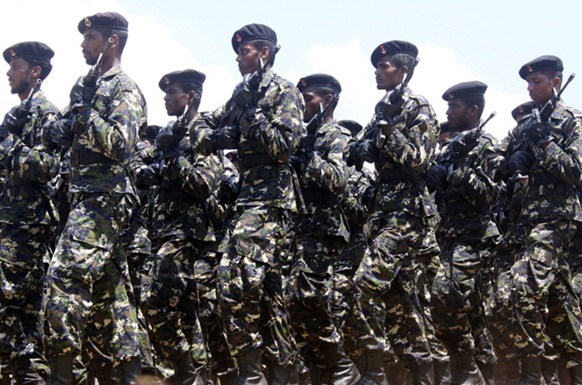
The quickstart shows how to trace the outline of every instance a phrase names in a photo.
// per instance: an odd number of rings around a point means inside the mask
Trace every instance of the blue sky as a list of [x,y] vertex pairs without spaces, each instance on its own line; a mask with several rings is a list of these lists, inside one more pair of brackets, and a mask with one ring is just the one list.
[[[207,74],[201,109],[213,109],[228,98],[240,77],[230,43],[233,32],[245,24],[255,22],[267,24],[277,32],[281,49],[275,64],[276,71],[293,82],[310,73],[327,72],[337,77],[344,88],[336,114],[337,118],[352,118],[366,124],[383,93],[375,88],[373,69],[369,59],[371,51],[380,43],[394,39],[409,40],[418,46],[420,62],[411,85],[413,90],[428,97],[441,120],[445,120],[446,103],[440,97],[447,87],[462,81],[481,80],[488,84],[486,115],[495,110],[498,114],[486,128],[500,139],[513,125],[509,112],[518,104],[529,99],[524,82],[518,75],[519,66],[543,53],[561,56],[565,65],[565,76],[582,70],[579,16],[582,12],[579,2],[559,0],[550,3],[539,1],[389,1],[385,0],[287,1],[248,1],[52,0],[21,0],[16,2],[3,2],[0,8],[0,49],[24,40],[40,40],[50,45],[56,52],[53,72],[43,86],[48,96],[60,106],[66,105],[69,90],[77,77],[88,72],[80,51],[81,36],[75,28],[81,18],[96,12],[112,10],[125,14],[130,24],[130,37],[123,59],[123,67],[140,85],[148,102],[150,124],[164,124],[168,120],[163,107],[163,94],[157,87],[158,80],[167,72],[192,67]],[[563,96],[567,103],[582,109],[582,79],[575,79]],[[18,101],[10,92],[6,83],[5,92],[0,92],[0,107],[6,111]]]

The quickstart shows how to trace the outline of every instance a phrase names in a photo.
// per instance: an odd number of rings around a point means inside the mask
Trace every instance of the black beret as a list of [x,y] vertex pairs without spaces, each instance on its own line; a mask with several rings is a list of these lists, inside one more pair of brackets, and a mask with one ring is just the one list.
[[206,78],[205,74],[195,70],[191,69],[187,69],[182,71],[177,71],[171,72],[163,76],[160,80],[158,84],[161,90],[165,91],[168,86],[179,83],[195,83],[199,89],[204,82]]
[[363,126],[359,123],[358,122],[353,120],[345,119],[346,120],[341,120],[337,122],[337,124],[348,129],[351,133],[352,136],[355,136],[362,130]]
[[389,55],[391,56],[395,54],[406,54],[416,58],[418,54],[418,49],[414,44],[404,41],[397,40],[393,40],[381,44],[377,47],[376,47],[372,53],[371,58],[372,65],[375,67],[380,59],[384,56]]
[[302,92],[307,89],[313,87],[317,88],[322,87],[331,88],[339,94],[342,90],[341,86],[338,80],[332,76],[327,74],[311,74],[313,75],[306,76],[300,79],[296,87]]
[[516,120],[521,116],[527,115],[531,114],[532,110],[536,107],[535,103],[532,101],[528,101],[521,104],[514,108],[511,112],[512,117]]
[[275,45],[277,45],[277,36],[274,30],[267,26],[262,24],[248,24],[236,31],[233,35],[231,40],[234,51],[238,54],[238,49],[240,45],[249,41],[258,40],[264,40],[272,42]]
[[478,81],[471,81],[467,82],[463,82],[455,85],[446,90],[442,96],[445,101],[449,101],[455,99],[461,99],[467,97],[481,95],[482,97],[485,93],[488,87],[485,83]]
[[3,52],[3,57],[9,64],[11,60],[18,57],[25,59],[44,59],[50,62],[50,60],[54,55],[54,51],[49,47],[45,44],[40,42],[29,41],[15,44],[7,49]]
[[558,71],[563,71],[563,64],[561,59],[556,56],[550,55],[545,55],[537,58],[525,64],[520,68],[519,73],[520,77],[525,80],[528,75],[534,72],[539,71],[545,70]]
[[78,27],[79,32],[83,34],[86,29],[93,28],[109,28],[124,31],[128,31],[128,22],[123,16],[118,13],[114,12],[105,12],[103,13],[98,13],[94,15],[85,17],[79,22]]

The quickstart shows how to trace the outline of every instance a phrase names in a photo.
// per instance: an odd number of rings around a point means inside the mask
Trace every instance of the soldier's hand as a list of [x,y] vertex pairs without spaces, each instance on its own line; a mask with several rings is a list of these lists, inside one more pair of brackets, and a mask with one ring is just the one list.
[[75,134],[72,129],[73,125],[72,121],[68,119],[61,119],[51,123],[51,124],[43,128],[48,131],[48,136],[52,142],[60,145],[65,148],[69,148],[72,144]]
[[366,139],[354,145],[354,154],[356,158],[367,162],[374,163],[378,158],[379,154],[379,150],[376,145],[374,140],[370,139]]
[[84,83],[84,78],[80,77],[72,88],[70,92],[70,105],[72,110],[76,110],[80,108],[89,107],[91,106],[91,101],[97,89],[97,85],[93,86],[90,86]]
[[443,191],[445,187],[447,180],[447,167],[443,165],[439,164],[435,164],[431,166],[426,175],[426,182],[427,186],[431,192],[434,191]]
[[218,148],[223,149],[232,149],[237,148],[240,136],[239,130],[237,126],[232,126],[223,126],[212,132],[211,137],[214,142]]
[[514,173],[519,172],[528,173],[530,170],[535,160],[535,156],[528,151],[519,150],[512,154],[508,161],[508,167],[510,171]]
[[24,127],[30,120],[32,116],[30,112],[25,110],[21,108],[15,107],[5,115],[3,124],[9,133],[11,133],[19,137],[21,137]]
[[551,135],[551,125],[546,122],[537,122],[525,127],[525,133],[534,144],[540,145],[548,142],[554,139]]
[[239,179],[238,175],[231,175],[229,176],[224,176],[221,180],[217,196],[221,203],[234,203],[240,191],[240,186]]
[[135,177],[136,179],[136,183],[139,188],[147,188],[151,186],[158,185],[162,182],[161,172],[160,168],[160,164],[156,162],[146,166],[142,166],[136,173]]
[[375,188],[373,185],[369,185],[371,186],[367,187],[363,194],[361,198],[362,203],[366,208],[369,212],[373,208],[375,192]]

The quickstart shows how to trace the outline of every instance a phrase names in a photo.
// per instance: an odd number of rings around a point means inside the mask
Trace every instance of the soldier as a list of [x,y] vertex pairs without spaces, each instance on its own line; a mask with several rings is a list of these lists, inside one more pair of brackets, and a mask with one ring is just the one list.
[[303,357],[311,370],[312,384],[322,384],[321,374],[324,370],[328,372],[330,383],[336,385],[350,385],[358,380],[360,376],[354,364],[345,354],[341,335],[335,315],[331,310],[335,277],[334,267],[349,239],[349,228],[340,206],[340,199],[344,192],[349,174],[343,158],[343,151],[351,133],[335,121],[333,115],[339,99],[341,85],[334,77],[324,74],[314,74],[300,79],[297,87],[301,92],[305,102],[304,121],[307,125],[305,135],[301,139],[299,147],[290,160],[298,174],[306,212],[298,216],[295,224],[294,257],[289,286],[289,307],[293,329]]
[[529,95],[536,106],[528,118],[522,120],[510,134],[506,160],[500,171],[506,170],[512,175],[528,177],[521,211],[525,217],[524,242],[511,269],[511,292],[510,303],[515,317],[511,337],[521,359],[521,375],[520,384],[540,384],[542,377],[542,357],[555,349],[570,367],[571,383],[582,383],[582,333],[580,322],[582,315],[578,299],[572,288],[570,265],[566,248],[576,231],[576,223],[582,221],[578,191],[582,183],[582,114],[577,110],[564,104],[556,95],[562,83],[563,63],[557,56],[546,55],[537,58],[523,65],[519,71],[519,76],[527,82]]
[[273,384],[287,383],[293,373],[297,354],[283,299],[282,266],[288,254],[289,243],[287,232],[290,225],[290,214],[298,210],[296,186],[289,160],[300,139],[303,113],[303,99],[295,86],[275,73],[272,68],[278,50],[276,33],[269,27],[261,24],[249,24],[236,31],[232,38],[232,46],[237,55],[238,68],[244,78],[226,104],[210,114],[207,119],[210,128],[218,128],[210,137],[219,148],[236,148],[242,166],[240,176],[240,192],[235,202],[237,213],[233,219],[232,234],[220,263],[218,275],[218,296],[227,331],[228,342],[239,367],[238,385],[259,383],[265,379],[261,371],[260,349],[263,344],[276,347],[271,353],[273,362],[268,365]]
[[485,104],[484,94],[488,86],[477,80],[454,85],[445,91],[442,98],[448,102],[447,116],[449,128],[459,133],[444,146],[427,175],[427,183],[430,189],[436,192],[436,200],[441,218],[437,230],[441,250],[440,259],[441,264],[432,285],[431,306],[436,335],[446,346],[450,359],[451,384],[476,384],[484,378],[487,384],[493,383],[493,365],[495,358],[490,334],[487,328],[483,303],[486,289],[491,248],[495,245],[500,234],[489,209],[495,198],[495,189],[491,179],[493,172],[503,158],[495,151],[495,139],[484,133],[481,118]]
[[424,327],[422,310],[418,295],[420,290],[417,271],[424,268],[436,242],[434,231],[428,223],[436,211],[423,178],[434,157],[438,134],[438,124],[433,109],[424,97],[414,94],[406,87],[415,67],[418,50],[413,44],[403,41],[389,41],[378,46],[370,56],[375,69],[377,88],[385,90],[386,94],[376,107],[376,112],[372,120],[348,145],[344,153],[350,166],[365,161],[374,163],[378,176],[377,182],[367,194],[372,197],[368,222],[371,243],[356,274],[354,309],[350,322],[357,342],[365,351],[365,367],[360,384],[385,384],[384,353],[388,346],[387,337],[397,356],[411,371],[414,384],[431,383],[432,357]]
[[157,251],[149,284],[144,286],[143,303],[144,314],[151,327],[154,340],[159,348],[159,354],[172,363],[174,371],[171,383],[178,385],[190,385],[196,381],[197,376],[205,374],[203,370],[207,361],[204,342],[197,312],[199,299],[194,269],[208,243],[215,241],[214,231],[209,218],[206,214],[204,202],[217,187],[219,160],[215,155],[204,156],[189,146],[188,126],[196,118],[206,76],[198,71],[190,69],[168,73],[161,78],[159,86],[165,93],[166,110],[170,116],[177,116],[177,120],[159,132],[155,147],[150,147],[136,156],[132,163],[137,182],[142,185],[158,184],[154,205],[151,235]]
[[[51,384],[71,384],[73,356],[81,352],[84,335],[96,350],[90,354],[111,354],[122,384],[130,383],[139,372],[139,345],[136,336],[138,328],[135,309],[131,304],[127,288],[131,287],[127,263],[119,238],[121,232],[126,226],[137,195],[129,176],[127,161],[136,147],[139,128],[146,124],[146,103],[139,88],[120,67],[122,53],[128,37],[128,22],[122,15],[115,13],[99,13],[80,20],[78,30],[83,35],[82,50],[87,64],[94,65],[89,74],[79,79],[71,91],[72,120],[62,119],[49,127],[48,133],[52,141],[70,149],[70,184],[71,204],[69,216],[59,240],[47,274],[47,296],[46,315],[50,332],[47,343],[51,362]],[[111,375],[98,368],[93,368],[96,374]],[[97,363],[90,355],[89,367]]]
[[52,70],[51,59],[54,55],[53,50],[42,42],[22,42],[9,47],[2,54],[10,67],[7,74],[12,93],[19,96],[21,103],[6,114],[0,130],[8,134],[0,144],[0,165],[6,172],[7,177],[0,198],[0,234],[2,241],[0,248],[0,357],[7,362],[16,384],[43,384],[48,374],[48,366],[44,355],[43,336],[42,300],[45,274],[45,264],[50,257],[58,215],[50,196],[49,182],[58,172],[58,158],[52,145],[42,141],[43,125],[56,121],[58,110],[46,97],[39,87]]

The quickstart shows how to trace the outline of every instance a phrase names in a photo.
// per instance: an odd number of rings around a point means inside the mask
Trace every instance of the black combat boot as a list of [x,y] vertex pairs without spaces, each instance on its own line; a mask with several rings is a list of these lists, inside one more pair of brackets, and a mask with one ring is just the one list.
[[234,385],[267,385],[267,382],[261,370],[261,366],[260,351],[257,349],[253,349],[240,354],[237,358],[239,369],[238,376]]
[[135,385],[136,381],[141,374],[141,362],[139,357],[135,357],[128,361],[124,361],[119,364],[117,368],[117,373],[118,377],[119,385]]
[[451,379],[450,373],[449,362],[445,361],[433,360],[433,377],[435,385],[450,385]]
[[570,368],[569,369],[570,385],[582,385],[582,364],[579,364],[575,366]]
[[269,385],[298,385],[299,381],[297,368],[293,365],[289,366],[282,366],[278,364],[269,365]]
[[449,352],[450,361],[451,385],[476,385],[484,382],[480,372],[474,359],[472,354],[468,352]]
[[0,364],[0,385],[11,385],[12,381],[10,373],[9,365],[7,364]]
[[558,377],[557,368],[557,364],[555,359],[542,358],[542,375],[544,379],[546,385],[560,385]]
[[56,356],[52,356],[50,359],[51,374],[47,383],[47,385],[69,385],[73,383],[73,353],[67,353],[65,354]]
[[33,366],[29,357],[18,357],[11,361],[11,368],[14,381],[15,385],[44,385],[45,381],[38,372]]
[[182,351],[173,356],[172,362],[174,369],[174,374],[170,380],[170,385],[202,385],[204,381],[203,377],[200,373],[202,372],[195,365],[190,351]]
[[360,378],[360,374],[356,366],[346,354],[341,345],[337,344],[327,344],[321,349],[325,356],[326,366],[330,376],[329,383],[332,385],[351,385],[357,382]]
[[477,363],[477,364],[486,385],[495,385],[494,367],[494,363],[479,363],[481,362]]
[[366,350],[365,355],[365,370],[357,385],[388,385],[388,384],[384,370],[385,361],[384,358],[384,352],[380,350]]
[[385,365],[385,374],[389,385],[405,385],[409,383],[409,375],[410,371],[406,368],[402,362],[398,361],[394,361],[389,363]]
[[414,367],[410,370],[412,378],[412,385],[433,385],[434,382],[433,377],[433,362],[429,362]]
[[542,375],[542,357],[526,357],[521,359],[521,376],[518,385],[541,385],[543,376]]

